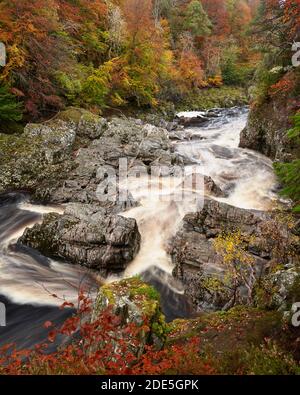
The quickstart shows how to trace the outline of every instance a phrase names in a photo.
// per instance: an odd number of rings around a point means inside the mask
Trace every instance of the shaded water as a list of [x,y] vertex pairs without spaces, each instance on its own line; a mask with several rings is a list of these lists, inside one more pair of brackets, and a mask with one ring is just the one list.
[[[4,302],[7,308],[7,327],[0,329],[0,345],[15,341],[20,347],[29,347],[43,339],[47,335],[42,326],[45,321],[62,322],[71,311],[61,311],[58,307],[64,300],[76,301],[79,287],[84,283],[91,293],[95,295],[98,285],[94,274],[83,268],[45,258],[37,252],[16,244],[17,239],[23,234],[25,228],[41,221],[44,213],[55,211],[62,212],[63,208],[29,205],[25,195],[12,194],[0,197],[0,302]],[[189,136],[188,140],[174,142],[174,148],[186,161],[201,167],[201,173],[210,176],[227,193],[227,197],[220,200],[238,207],[264,210],[269,209],[276,198],[275,190],[276,181],[270,160],[255,152],[238,148],[240,132],[246,124],[247,112],[244,108],[228,111],[224,110],[220,115],[201,127],[187,128],[183,133]],[[168,319],[191,316],[192,312],[188,301],[185,297],[183,286],[172,277],[173,266],[170,257],[166,251],[166,242],[176,231],[185,213],[195,210],[199,202],[190,198],[200,191],[191,191],[187,199],[180,200],[173,198],[182,184],[182,178],[167,177],[163,179],[153,179],[153,187],[150,194],[147,180],[139,179],[129,180],[129,188],[133,195],[140,201],[141,205],[123,214],[124,216],[136,218],[142,237],[142,245],[139,254],[126,270],[125,277],[139,274],[161,292],[163,309]],[[113,281],[115,276],[106,280]],[[54,293],[58,298],[52,297]]]

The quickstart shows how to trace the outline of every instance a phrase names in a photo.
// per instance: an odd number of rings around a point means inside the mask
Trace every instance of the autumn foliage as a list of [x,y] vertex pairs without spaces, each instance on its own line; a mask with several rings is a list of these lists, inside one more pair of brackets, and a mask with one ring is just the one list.
[[[95,319],[91,321],[92,301],[81,292],[79,296],[78,308],[75,314],[66,320],[61,327],[57,327],[50,321],[45,322],[44,327],[49,330],[48,341],[42,344],[37,345],[31,350],[18,350],[13,344],[9,344],[0,350],[0,374],[13,375],[52,374],[89,375],[102,374],[117,375],[128,374],[132,375],[141,374],[209,374],[214,372],[208,363],[200,358],[200,348],[199,339],[193,337],[186,345],[171,345],[158,351],[154,346],[141,344],[141,339],[150,330],[146,318],[141,326],[129,322],[124,324],[119,316],[114,315],[110,306]],[[55,352],[49,352],[49,346],[57,341],[61,344]],[[64,303],[60,308],[75,308],[72,303]]]
[[0,4],[0,40],[7,46],[8,58],[7,66],[1,69],[0,82],[8,86],[16,101],[24,103],[25,120],[50,117],[66,105],[77,105],[97,111],[108,106],[113,107],[135,104],[142,106],[155,106],[163,97],[171,100],[211,85],[208,80],[222,80],[222,63],[227,62],[228,55],[224,49],[229,46],[236,49],[237,55],[232,61],[239,68],[239,54],[244,65],[252,62],[248,49],[249,40],[243,35],[255,14],[255,1],[237,0],[200,1],[196,0],[179,1],[159,0],[75,0],[3,0]]

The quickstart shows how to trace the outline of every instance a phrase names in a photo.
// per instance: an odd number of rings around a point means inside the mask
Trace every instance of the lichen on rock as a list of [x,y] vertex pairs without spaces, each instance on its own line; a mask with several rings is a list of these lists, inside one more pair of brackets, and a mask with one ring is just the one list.
[[159,350],[163,345],[166,338],[167,326],[165,322],[165,318],[161,311],[159,295],[156,290],[137,277],[103,285],[99,291],[94,306],[93,315],[93,319],[100,315],[102,311],[111,306],[115,314],[121,318],[121,325],[132,323],[138,327],[146,324],[149,328],[149,331],[145,331],[140,334],[138,352],[141,353],[146,345],[152,345]]

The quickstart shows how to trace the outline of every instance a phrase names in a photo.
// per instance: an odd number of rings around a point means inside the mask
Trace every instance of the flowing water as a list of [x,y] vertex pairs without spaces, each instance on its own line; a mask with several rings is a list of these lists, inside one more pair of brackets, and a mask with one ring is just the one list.
[[[134,197],[140,201],[141,205],[122,214],[137,220],[142,237],[142,244],[140,252],[124,273],[125,278],[140,273],[145,280],[152,284],[161,292],[163,309],[169,320],[179,317],[191,316],[192,312],[189,301],[185,299],[183,286],[171,276],[173,267],[170,256],[166,253],[166,242],[176,231],[185,213],[199,208],[199,195],[203,192],[191,187],[182,200],[177,197],[182,188],[183,178],[193,172],[194,165],[203,174],[211,177],[226,193],[226,198],[217,199],[238,207],[252,209],[267,210],[277,198],[275,191],[276,187],[276,180],[270,160],[256,152],[238,148],[240,132],[246,124],[247,116],[247,109],[236,109],[231,111],[223,110],[218,116],[200,127],[187,128],[181,133],[188,137],[181,141],[175,141],[173,148],[187,163],[184,177],[151,178],[151,191],[147,177],[129,179],[128,186]],[[26,228],[42,221],[43,214],[50,212],[63,212],[63,207],[47,207],[28,204],[28,196],[17,194],[10,194],[0,199],[0,302],[5,303],[7,310],[7,326],[0,329],[0,345],[16,341],[20,347],[29,347],[45,338],[46,333],[42,326],[45,321],[61,322],[72,312],[68,310],[61,311],[58,307],[65,300],[76,302],[79,288],[83,283],[93,296],[99,286],[95,274],[83,268],[45,258],[37,252],[19,245],[16,242]],[[105,281],[117,280],[112,276]]]

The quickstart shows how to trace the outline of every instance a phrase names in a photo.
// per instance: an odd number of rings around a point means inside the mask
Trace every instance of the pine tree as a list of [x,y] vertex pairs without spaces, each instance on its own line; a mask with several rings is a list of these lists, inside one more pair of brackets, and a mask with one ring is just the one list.
[[[275,165],[276,172],[284,185],[284,189],[282,190],[282,194],[292,199],[295,203],[295,211],[300,212],[300,159],[297,159],[290,163],[279,163]],[[289,131],[289,137],[294,140],[296,144],[300,144],[300,112],[298,112],[294,118],[295,123],[294,128]]]
[[210,34],[212,29],[212,24],[200,1],[196,0],[193,0],[188,6],[186,10],[185,15],[184,28],[188,30],[195,36],[206,36]]
[[2,122],[9,121],[13,121],[17,122],[21,120],[22,118],[22,108],[21,104],[17,102],[14,96],[10,93],[8,88],[4,85],[0,85],[0,121]]

